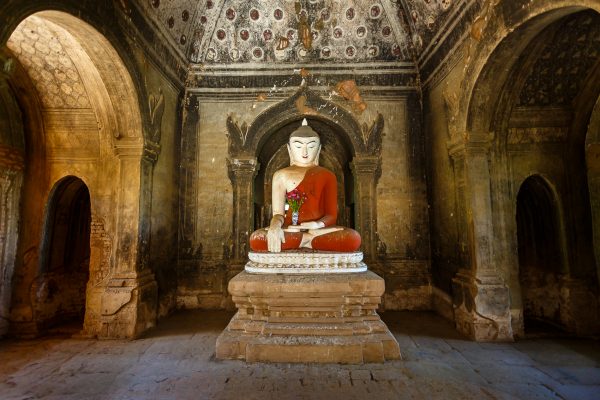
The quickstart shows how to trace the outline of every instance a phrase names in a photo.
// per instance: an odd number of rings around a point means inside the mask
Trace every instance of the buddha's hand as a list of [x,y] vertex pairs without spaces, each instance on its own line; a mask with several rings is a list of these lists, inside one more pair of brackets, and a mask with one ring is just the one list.
[[302,222],[300,225],[301,228],[303,228],[311,230],[323,228],[325,224],[321,221],[308,221],[306,222]]
[[267,243],[269,252],[281,252],[281,244],[285,242],[285,238],[284,231],[279,227],[269,227],[267,234]]

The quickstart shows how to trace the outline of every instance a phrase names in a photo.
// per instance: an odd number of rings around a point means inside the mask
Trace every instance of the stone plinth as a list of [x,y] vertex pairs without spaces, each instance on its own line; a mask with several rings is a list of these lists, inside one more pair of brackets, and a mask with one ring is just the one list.
[[217,339],[216,356],[221,359],[240,359],[249,362],[278,362],[359,363],[376,362],[401,358],[398,343],[375,311],[384,292],[384,279],[369,271],[359,273],[298,275],[282,274],[251,274],[245,271],[232,278],[228,287],[238,311],[222,334]]

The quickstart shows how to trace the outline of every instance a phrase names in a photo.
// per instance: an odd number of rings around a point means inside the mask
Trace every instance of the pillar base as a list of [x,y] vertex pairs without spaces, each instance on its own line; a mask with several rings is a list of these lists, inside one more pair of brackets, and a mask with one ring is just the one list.
[[148,329],[156,326],[157,310],[157,285],[152,272],[146,271],[141,274],[124,274],[112,277],[109,281],[107,286],[95,289],[88,288],[83,336],[103,338],[126,338],[130,339],[138,337]]
[[237,359],[253,362],[345,363],[354,364],[400,359],[400,350],[397,342],[376,312],[384,291],[384,280],[370,271],[350,274],[294,275],[255,275],[244,271],[233,278],[228,285],[238,311],[216,342],[216,357],[222,359]]
[[453,301],[456,329],[473,340],[482,342],[505,341],[513,341],[510,307],[509,290],[502,280],[496,277],[472,277],[468,271],[460,271],[453,280]]

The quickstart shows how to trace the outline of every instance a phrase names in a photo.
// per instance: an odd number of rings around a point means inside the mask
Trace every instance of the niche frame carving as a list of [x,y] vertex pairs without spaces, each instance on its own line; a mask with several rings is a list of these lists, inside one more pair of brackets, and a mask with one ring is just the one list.
[[228,116],[226,122],[229,145],[227,162],[228,174],[232,184],[233,194],[232,259],[236,262],[243,263],[247,257],[248,239],[253,229],[253,188],[254,180],[259,168],[258,155],[262,146],[272,132],[289,123],[307,117],[318,119],[338,127],[340,131],[345,132],[351,147],[352,160],[351,167],[354,176],[356,207],[355,216],[356,228],[362,237],[362,249],[367,260],[374,258],[377,253],[377,205],[376,190],[381,171],[381,153],[384,125],[384,117],[379,113],[366,134],[365,129],[348,110],[341,105],[323,98],[317,93],[306,86],[302,86],[293,95],[262,112],[249,126],[244,121],[241,126],[232,115]]

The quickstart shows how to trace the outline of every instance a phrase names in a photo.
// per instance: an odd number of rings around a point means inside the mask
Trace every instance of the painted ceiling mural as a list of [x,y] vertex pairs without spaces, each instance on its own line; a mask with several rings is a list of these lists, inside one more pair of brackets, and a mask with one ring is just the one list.
[[467,0],[280,0],[276,1],[254,0],[139,0],[150,16],[172,40],[180,53],[193,63],[216,64],[275,62],[291,63],[330,62],[411,61],[427,48],[443,25],[453,5]]

